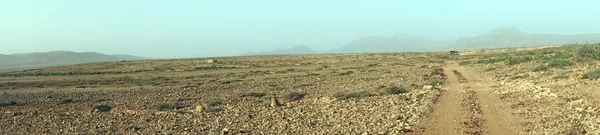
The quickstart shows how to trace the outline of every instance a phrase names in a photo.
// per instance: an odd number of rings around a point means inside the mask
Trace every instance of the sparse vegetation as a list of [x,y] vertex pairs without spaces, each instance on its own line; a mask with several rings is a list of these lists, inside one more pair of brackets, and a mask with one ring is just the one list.
[[315,84],[312,82],[302,82],[296,86],[300,87],[311,86]]
[[246,92],[248,93],[244,93],[239,96],[242,97],[258,97],[258,98],[266,96],[266,93],[262,92]]
[[511,56],[510,58],[509,56],[508,63],[509,65],[513,65],[523,63],[528,62],[532,60],[531,57],[523,56]]
[[538,71],[542,71],[547,70],[548,67],[542,64],[539,65],[534,67],[533,70],[533,71],[537,72]]
[[406,89],[401,87],[395,86],[389,86],[387,87],[380,88],[378,89],[378,93],[379,93],[383,95],[390,95],[397,94],[406,93],[410,92]]
[[178,98],[177,102],[178,101],[181,102],[195,99],[193,98],[185,97],[187,98]]
[[588,79],[592,80],[600,78],[600,69],[597,69],[595,70],[584,74],[582,78],[584,79]]
[[564,74],[558,74],[556,75],[555,75],[551,78],[556,79],[565,79],[569,77]]
[[4,102],[0,102],[0,107],[13,106],[17,105],[18,103],[14,101],[6,101]]
[[324,66],[318,67],[314,70],[322,70],[328,68],[330,68],[330,66],[326,65],[322,65]]
[[556,68],[561,68],[572,65],[574,64],[570,61],[565,59],[554,59],[548,62],[548,66]]
[[222,104],[222,100],[220,99],[212,99],[206,102],[206,104],[210,106],[216,106]]
[[463,61],[458,64],[460,65],[465,65],[472,64],[471,61]]
[[343,100],[353,98],[363,98],[372,96],[374,95],[367,91],[355,91],[346,93],[342,92],[336,92],[332,94],[332,98],[333,97],[339,100]]
[[214,113],[223,111],[223,109],[219,108],[214,108],[210,107],[212,108],[207,108],[203,110],[203,112],[208,113]]
[[336,75],[341,76],[348,75],[354,73],[353,71],[348,71],[344,72],[343,72]]
[[493,57],[489,56],[491,58],[483,58],[478,60],[477,63],[484,64],[489,64],[496,63],[500,62],[505,61],[509,58],[508,55],[504,54],[501,54],[501,55]]
[[68,103],[72,103],[73,101],[73,99],[64,99],[60,101],[60,102],[64,104]]
[[175,110],[176,109],[184,108],[183,104],[175,102],[165,102],[167,103],[162,103],[157,106],[157,109],[161,111]]
[[425,84],[430,85],[439,85],[444,84],[444,81],[439,79],[431,79]]
[[105,105],[98,105],[96,106],[95,106],[91,108],[91,112],[107,112],[111,110],[112,108],[111,106]]
[[193,68],[196,70],[209,70],[224,69],[233,69],[238,67],[232,66],[216,66],[212,65],[214,66],[205,66]]
[[95,102],[99,102],[108,101],[109,99],[104,98],[100,98],[93,101]]
[[430,60],[427,62],[432,63],[443,63],[446,61],[442,60]]
[[577,59],[582,60],[593,60],[600,59],[600,54],[597,49],[597,48],[590,46],[582,46],[577,52]]
[[305,97],[307,95],[303,93],[293,92],[289,92],[287,93],[286,93],[281,97],[288,100],[299,100]]
[[523,75],[517,75],[509,77],[509,80],[513,80],[520,79],[528,78],[529,76],[529,74],[525,74]]
[[406,93],[410,92],[406,89],[401,87],[395,86],[388,86],[382,85],[378,87],[377,88],[377,89],[371,92],[367,91],[359,91],[347,92],[343,92],[339,91],[332,93],[332,97],[337,99],[342,100],[354,98],[362,98],[369,97],[377,95],[390,95]]

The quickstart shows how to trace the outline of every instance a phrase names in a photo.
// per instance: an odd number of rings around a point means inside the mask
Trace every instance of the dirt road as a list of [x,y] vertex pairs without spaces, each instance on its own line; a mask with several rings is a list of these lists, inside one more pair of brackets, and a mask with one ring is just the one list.
[[505,135],[522,134],[515,131],[520,131],[518,119],[511,115],[509,108],[503,104],[499,98],[495,96],[489,87],[491,83],[481,81],[475,73],[467,68],[461,67],[455,62],[447,62],[444,68],[444,73],[448,76],[448,80],[444,87],[446,91],[440,98],[434,109],[424,134],[437,135],[456,135],[460,134],[479,135],[483,134],[498,135]]

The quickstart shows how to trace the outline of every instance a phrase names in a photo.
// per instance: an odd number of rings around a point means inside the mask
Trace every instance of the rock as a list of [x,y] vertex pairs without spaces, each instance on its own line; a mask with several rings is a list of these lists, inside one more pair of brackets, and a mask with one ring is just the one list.
[[229,129],[227,128],[223,128],[222,131],[222,135],[228,135],[229,133]]
[[332,98],[328,97],[324,97],[320,98],[320,101],[324,103],[330,103],[334,101]]
[[270,107],[277,107],[282,105],[277,99],[276,97],[272,97],[270,101]]
[[198,113],[202,113],[203,110],[204,112],[204,107],[200,105],[195,107],[197,108],[193,110],[196,111]]
[[578,100],[574,100],[576,101],[569,102],[570,107],[573,108],[582,108],[584,105],[585,101],[584,99],[580,99]]
[[410,126],[406,126],[401,130],[404,132],[412,132],[412,127]]
[[424,85],[423,88],[423,90],[430,90],[434,87],[431,85]]

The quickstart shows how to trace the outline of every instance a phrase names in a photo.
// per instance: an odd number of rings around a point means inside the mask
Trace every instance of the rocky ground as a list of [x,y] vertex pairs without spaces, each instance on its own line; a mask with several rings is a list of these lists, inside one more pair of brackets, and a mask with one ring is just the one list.
[[[2,102],[7,103],[14,101],[15,105],[8,104],[0,108],[0,134],[42,133],[53,134],[71,134],[76,133],[95,134],[218,134],[226,132],[236,134],[299,134],[310,133],[333,134],[396,134],[419,131],[435,100],[442,93],[437,84],[442,83],[444,78],[438,71],[443,63],[436,59],[429,61],[429,57],[436,57],[435,53],[421,56],[412,54],[357,54],[342,56],[351,58],[341,58],[336,55],[326,56],[287,56],[283,58],[274,56],[265,56],[262,61],[251,58],[222,58],[229,63],[215,66],[237,66],[241,68],[206,69],[210,64],[199,65],[201,70],[190,71],[189,65],[171,64],[172,68],[156,68],[142,72],[127,72],[138,70],[128,68],[121,73],[112,72],[118,70],[110,68],[98,68],[103,64],[78,65],[38,70],[33,73],[46,73],[40,76],[31,76],[30,71],[2,78]],[[94,69],[108,72],[104,74],[61,76],[69,69],[78,69],[78,73],[92,72],[84,69]],[[384,94],[378,93],[378,88],[384,86],[395,86],[408,90],[402,93]],[[92,108],[99,105],[107,105],[111,109],[105,112]],[[353,97],[344,95],[363,91],[369,95]],[[285,95],[293,92],[302,95],[298,98],[290,98]],[[147,61],[120,65],[151,65]],[[187,62],[174,61],[170,63],[188,63],[192,60],[182,60]],[[278,100],[275,106],[270,105],[272,99]],[[109,67],[116,63],[103,63]],[[202,64],[204,59],[193,61]],[[156,61],[165,64],[170,62]],[[257,95],[248,94],[253,92]]]
[[[535,67],[533,64],[523,64],[521,68],[517,67],[511,67],[501,68],[492,72],[488,72],[484,75],[487,81],[492,82],[497,82],[493,86],[494,92],[513,109],[513,114],[520,116],[525,119],[519,123],[525,128],[523,133],[540,134],[600,134],[600,112],[598,96],[600,92],[598,89],[599,84],[598,80],[589,80],[581,79],[581,72],[573,72],[567,75],[567,78],[553,78],[553,75],[542,72],[527,72],[527,69],[521,69],[527,66]],[[560,69],[556,69],[544,72],[560,72],[590,68],[586,66],[575,66],[570,68]],[[528,73],[529,77],[516,79],[512,80],[510,75],[520,75]],[[481,71],[486,69],[479,68]]]
[[582,45],[571,45],[559,47],[543,47],[462,51],[460,56],[451,55],[446,52],[357,54],[299,55],[235,57],[215,58],[219,63],[206,63],[209,58],[195,59],[129,61],[85,64],[6,73],[0,73],[0,134],[225,134],[462,134],[600,134],[599,82],[592,73],[600,68],[600,59],[579,60],[578,50]]

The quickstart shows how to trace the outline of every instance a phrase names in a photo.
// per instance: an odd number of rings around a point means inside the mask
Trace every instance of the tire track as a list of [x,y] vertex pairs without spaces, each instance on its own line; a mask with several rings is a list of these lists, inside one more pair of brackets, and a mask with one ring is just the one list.
[[435,106],[434,111],[430,117],[428,126],[430,129],[426,130],[424,134],[444,135],[460,134],[479,135],[485,134],[502,135],[508,135],[513,134],[509,127],[514,127],[520,125],[506,125],[510,123],[507,120],[502,118],[513,118],[509,116],[503,116],[499,114],[511,114],[502,112],[511,112],[508,110],[502,110],[504,107],[498,108],[502,103],[493,95],[488,92],[489,88],[483,87],[485,82],[481,82],[476,78],[471,78],[468,73],[464,73],[462,68],[458,66],[455,62],[449,62],[444,68],[444,70],[448,76],[448,82],[445,87],[447,89],[440,99],[440,103]]

